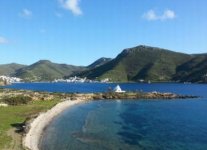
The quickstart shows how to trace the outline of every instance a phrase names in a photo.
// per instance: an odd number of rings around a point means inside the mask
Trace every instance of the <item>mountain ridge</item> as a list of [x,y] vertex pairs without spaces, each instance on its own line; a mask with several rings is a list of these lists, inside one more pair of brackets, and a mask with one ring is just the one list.
[[[142,80],[148,81],[148,80],[156,82],[166,82],[170,81],[177,82],[186,82],[184,81],[193,82],[206,82],[206,79],[202,77],[203,73],[205,75],[202,69],[200,64],[200,67],[196,69],[196,64],[202,61],[200,57],[205,58],[207,57],[207,54],[201,54],[195,55],[182,53],[180,52],[176,52],[166,49],[147,46],[140,45],[132,48],[125,49],[113,59],[109,62],[99,67],[76,74],[79,76],[86,77],[92,79],[99,79],[108,78],[112,81],[121,82],[127,82],[131,81],[136,82]],[[197,58],[199,62],[195,62],[193,70],[195,70],[193,75],[190,75],[190,77],[183,75],[182,70],[178,69],[181,68],[183,64],[187,64],[191,61]],[[199,73],[201,74],[195,78],[191,77]],[[190,74],[191,70],[189,69],[184,72]],[[181,75],[184,76],[180,80]],[[205,59],[203,63],[205,65]]]
[[14,74],[16,71],[17,70],[21,68],[28,66],[26,65],[14,63],[10,63],[8,64],[1,64],[0,67],[0,75],[6,75],[6,76]]
[[69,75],[76,71],[80,71],[84,69],[84,67],[79,66],[75,66],[71,65],[54,63],[48,60],[41,60],[35,63],[20,69],[16,71],[15,76],[18,77],[22,78],[27,81],[51,81],[58,78],[62,78],[67,75]]
[[22,78],[27,81],[51,81],[57,78],[66,78],[72,76],[86,77],[90,79],[96,79],[101,80],[107,78],[114,82],[137,82],[141,81],[164,82],[203,82],[207,82],[207,54],[187,54],[166,49],[142,45],[134,47],[125,49],[120,52],[116,57],[112,59],[103,57],[95,61],[91,64],[87,66],[78,66],[63,64],[54,63],[48,60],[40,60],[30,65],[8,64],[0,65],[0,75],[11,75]]
[[86,67],[90,69],[95,68],[104,64],[112,60],[112,58],[110,58],[102,57],[98,59]]

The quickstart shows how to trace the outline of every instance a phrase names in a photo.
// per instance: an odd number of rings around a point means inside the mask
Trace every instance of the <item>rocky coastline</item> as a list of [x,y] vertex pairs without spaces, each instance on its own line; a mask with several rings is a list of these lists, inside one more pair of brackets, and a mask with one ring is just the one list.
[[130,92],[122,93],[108,92],[106,93],[88,93],[82,94],[78,93],[69,95],[69,99],[74,100],[78,99],[87,100],[105,100],[122,99],[126,100],[129,99],[134,99],[138,100],[143,99],[141,100],[154,99],[165,99],[163,100],[182,99],[197,98],[200,96],[186,95],[182,95],[171,93],[152,92]]
[[107,93],[94,93],[82,94],[78,93],[68,94],[65,95],[67,98],[62,102],[58,104],[51,109],[44,113],[39,114],[37,117],[32,119],[32,121],[30,120],[26,123],[25,130],[25,135],[23,139],[23,147],[26,149],[35,150],[39,150],[38,145],[41,138],[42,133],[44,129],[53,118],[66,109],[76,104],[90,100],[103,100],[124,99],[137,99],[135,100],[144,99],[180,99],[195,98],[199,98],[196,96],[187,96],[179,95],[171,93],[167,93],[151,92],[147,93],[141,92],[136,92],[118,93],[111,92]]
[[23,123],[22,126],[23,132],[24,130],[23,142],[22,144],[25,149],[35,150],[39,150],[38,147],[39,140],[41,139],[42,131],[43,133],[44,129],[53,118],[66,109],[76,104],[90,100],[111,100],[115,99],[126,100],[158,100],[156,99],[163,100],[176,100],[191,99],[198,98],[198,96],[185,95],[181,95],[172,93],[164,93],[153,91],[155,92],[132,92],[118,93],[114,92],[96,93],[60,93],[40,92],[23,90],[19,90],[1,89],[0,92],[0,102],[4,100],[7,97],[15,98],[16,97],[22,96],[31,98],[32,101],[40,100],[41,101],[49,101],[56,98],[61,99],[63,100],[61,101],[51,109],[46,112],[42,113],[32,116]]
[[42,92],[26,90],[20,90],[4,89],[0,89],[0,102],[4,100],[6,98],[11,97],[9,98],[14,98],[20,96],[27,97],[34,101],[42,100],[42,101],[55,99],[55,98],[59,99],[78,100],[76,99],[87,100],[105,100],[122,99],[126,99],[124,100],[131,99],[137,99],[135,100],[143,99],[147,100],[148,99],[165,99],[163,100],[172,99],[182,99],[197,98],[200,96],[188,95],[183,95],[171,93],[164,93],[153,91],[155,92],[140,92],[142,91],[135,92],[131,92],[119,93],[113,92],[93,93],[58,93],[46,92]]

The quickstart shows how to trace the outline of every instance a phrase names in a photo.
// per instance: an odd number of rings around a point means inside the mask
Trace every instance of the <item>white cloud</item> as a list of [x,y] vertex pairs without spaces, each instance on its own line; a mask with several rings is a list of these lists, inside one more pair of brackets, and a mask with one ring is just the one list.
[[23,9],[20,13],[19,15],[22,17],[26,18],[30,18],[32,16],[32,12],[31,11],[27,9]]
[[82,15],[82,11],[79,5],[80,1],[81,0],[59,0],[60,3],[63,8],[69,10],[75,15]]
[[0,44],[7,44],[8,42],[9,41],[5,38],[0,36]]
[[158,17],[154,11],[155,10],[150,10],[142,16],[144,17],[144,18],[148,20],[157,20],[158,18]]
[[163,21],[161,20],[170,20],[175,19],[176,15],[174,11],[172,10],[171,10],[168,9],[164,11],[163,14],[159,15],[153,10],[150,10],[143,15],[143,19],[144,18],[149,21],[154,21],[159,20]]
[[161,19],[165,20],[166,19],[174,19],[176,16],[174,11],[170,10],[165,10],[161,18]]

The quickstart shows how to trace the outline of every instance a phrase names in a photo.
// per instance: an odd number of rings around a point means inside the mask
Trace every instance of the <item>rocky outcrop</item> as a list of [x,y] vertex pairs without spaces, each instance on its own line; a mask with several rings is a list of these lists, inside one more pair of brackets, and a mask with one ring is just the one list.
[[198,98],[198,96],[184,95],[180,95],[172,93],[149,92],[132,92],[118,93],[114,92],[98,93],[58,93],[42,92],[38,92],[23,90],[15,90],[5,89],[1,89],[0,94],[0,102],[5,102],[5,99],[12,99],[15,103],[15,100],[19,100],[20,103],[21,101],[21,99],[19,98],[23,97],[24,99],[27,98],[33,101],[40,100],[47,100],[58,99],[77,100],[103,100],[122,99],[126,100],[129,99],[137,99],[135,100],[144,99],[183,99],[194,98]]
[[68,95],[68,99],[73,100],[79,99],[86,100],[100,100],[107,99],[105,100],[116,99],[181,99],[194,98],[198,98],[198,96],[183,95],[179,95],[171,93],[167,93],[153,92],[131,92],[121,93],[110,92],[106,93],[98,93],[80,94],[74,94]]
[[2,80],[0,80],[0,86],[5,86],[6,84],[6,82]]

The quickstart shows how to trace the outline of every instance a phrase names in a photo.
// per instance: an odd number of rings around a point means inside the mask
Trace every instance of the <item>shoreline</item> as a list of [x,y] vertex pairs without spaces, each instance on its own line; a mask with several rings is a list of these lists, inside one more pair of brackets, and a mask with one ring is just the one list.
[[186,96],[178,95],[170,93],[148,92],[150,93],[104,93],[76,94],[72,94],[64,100],[64,101],[57,104],[53,107],[47,111],[43,113],[41,113],[35,118],[34,118],[27,123],[25,127],[24,127],[26,132],[24,136],[23,135],[22,145],[24,149],[35,150],[39,150],[39,143],[45,128],[53,119],[55,117],[65,110],[66,109],[77,104],[88,101],[89,100],[95,100],[99,99],[102,100],[123,99],[132,99],[130,100],[137,99],[167,99],[179,99],[194,98],[198,98],[195,96]]
[[40,140],[45,127],[52,121],[54,117],[55,117],[66,109],[77,104],[82,103],[80,102],[85,102],[85,100],[77,99],[79,100],[66,100],[60,103],[59,103],[49,110],[47,112],[41,113],[35,118],[34,119],[28,126],[29,126],[29,130],[23,138],[22,142],[23,148],[31,150],[39,150],[38,145],[39,147],[39,140]]

